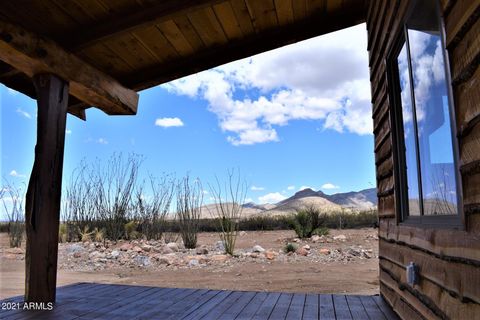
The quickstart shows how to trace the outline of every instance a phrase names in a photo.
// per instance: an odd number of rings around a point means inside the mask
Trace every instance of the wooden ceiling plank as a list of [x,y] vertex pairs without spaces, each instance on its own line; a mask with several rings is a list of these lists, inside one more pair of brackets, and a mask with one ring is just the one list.
[[195,54],[194,56],[173,61],[166,65],[162,64],[157,66],[152,66],[147,69],[135,72],[135,73],[125,77],[125,83],[130,87],[136,90],[140,90],[164,83],[181,77],[215,67],[219,65],[240,59],[262,52],[277,48],[281,46],[345,28],[354,25],[365,22],[365,12],[362,4],[357,6],[354,5],[346,7],[342,11],[326,15],[319,15],[308,18],[300,23],[298,23],[265,31],[260,34],[255,34],[235,41],[231,41],[227,44],[221,47],[209,48]]
[[4,21],[0,21],[0,59],[31,77],[41,73],[52,73],[69,82],[70,86],[70,93],[81,100],[102,110],[108,114],[136,114],[138,101],[138,95],[135,91],[125,88],[113,78],[88,64],[74,55],[64,50],[57,44],[50,40],[32,33],[20,27]]
[[183,56],[187,56],[195,51],[194,50],[183,34],[173,20],[169,20],[158,25],[157,24],[158,29],[162,32],[165,37],[175,49],[179,55]]
[[117,38],[113,38],[106,40],[104,44],[109,48],[124,61],[134,70],[137,70],[154,63],[155,57],[151,55],[148,51],[144,49],[142,44],[138,40],[138,39],[131,34],[126,34],[121,37]]
[[166,62],[173,60],[179,57],[178,52],[172,46],[169,41],[165,38],[161,31],[155,26],[150,26],[145,28],[137,30],[134,33],[141,41],[146,48],[159,59]]
[[212,8],[208,8],[196,11],[188,14],[189,19],[202,40],[207,47],[223,44],[227,43],[227,38],[223,30],[214,13]]
[[310,16],[312,15],[326,13],[326,4],[327,6],[326,0],[307,0],[306,3],[306,7],[307,15]]
[[275,0],[275,5],[278,21],[281,26],[290,24],[294,22],[294,18],[292,0]]
[[220,22],[223,29],[229,40],[233,39],[237,39],[242,36],[242,32],[232,7],[229,2],[225,2],[220,4],[213,6],[214,11],[217,17]]
[[343,0],[326,0],[327,2],[327,12],[335,12],[341,9]]
[[124,13],[110,16],[111,17],[96,24],[83,28],[77,34],[69,35],[60,42],[73,51],[90,46],[101,41],[145,27],[155,25],[161,22],[173,19],[175,16],[187,14],[189,13],[222,1],[223,0],[198,0],[194,2],[187,0],[164,0],[153,6],[146,7],[127,14]]
[[273,0],[246,0],[247,6],[252,10],[254,17],[253,21],[255,28],[257,28],[261,31],[273,28],[277,26],[278,22],[275,8]]
[[237,20],[244,36],[247,36],[252,34],[256,32],[255,31],[252,23],[252,19],[249,13],[248,9],[246,5],[245,0],[231,0],[230,3],[234,11]]
[[132,72],[135,70],[130,66],[113,51],[103,43],[101,43],[96,45],[82,50],[77,55],[85,61],[95,66],[100,69],[104,72],[110,75],[115,77],[120,74],[124,74],[128,72]]
[[200,38],[198,34],[189,20],[187,16],[179,16],[174,19],[175,22],[187,40],[194,49],[196,51],[201,50],[205,48],[203,41]]
[[300,21],[306,18],[306,0],[296,0],[294,1],[293,2],[293,9],[295,21]]

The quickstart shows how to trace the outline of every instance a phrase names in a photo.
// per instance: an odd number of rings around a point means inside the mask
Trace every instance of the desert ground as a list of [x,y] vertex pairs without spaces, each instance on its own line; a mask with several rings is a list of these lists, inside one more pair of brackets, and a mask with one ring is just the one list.
[[[173,287],[265,291],[306,292],[356,294],[378,294],[378,238],[376,229],[364,228],[365,229],[331,230],[329,235],[302,240],[295,238],[294,231],[265,231],[243,232],[238,236],[235,257],[223,255],[218,233],[199,233],[197,249],[183,249],[180,240],[178,244],[155,241],[138,240],[113,242],[59,243],[58,286],[79,282],[91,282]],[[8,234],[0,233],[0,299],[24,294],[24,248],[8,248]],[[284,250],[286,243],[295,243],[298,252],[286,254]]]

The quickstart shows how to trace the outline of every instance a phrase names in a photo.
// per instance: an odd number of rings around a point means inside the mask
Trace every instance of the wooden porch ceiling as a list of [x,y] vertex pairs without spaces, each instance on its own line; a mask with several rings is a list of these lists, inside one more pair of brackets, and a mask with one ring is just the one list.
[[[84,119],[84,109],[94,106],[110,114],[135,114],[136,108],[131,109],[135,92],[235,60],[309,38],[365,22],[367,0],[199,0],[195,1],[181,0],[68,0],[33,0],[29,1],[4,1],[0,7],[0,82],[33,98],[36,94],[31,79],[33,72],[54,72],[72,83],[69,100],[69,112]],[[11,57],[12,42],[16,53],[20,52],[30,60],[20,63]],[[15,35],[12,40],[12,27],[22,36],[27,35],[30,42],[17,44]],[[72,64],[73,60],[75,64],[70,72],[59,74],[58,69]],[[41,65],[34,68],[25,65],[35,63],[40,59]],[[78,79],[78,73],[85,75],[85,69],[89,71],[87,77]],[[46,42],[55,50],[44,48]],[[21,50],[31,50],[27,54]]]

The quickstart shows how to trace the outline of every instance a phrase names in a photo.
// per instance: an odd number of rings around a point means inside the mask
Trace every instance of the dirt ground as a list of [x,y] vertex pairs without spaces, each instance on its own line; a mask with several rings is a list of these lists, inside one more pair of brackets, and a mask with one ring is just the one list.
[[[92,282],[172,287],[267,291],[364,294],[377,294],[379,290],[378,273],[378,241],[376,229],[365,228],[352,230],[332,230],[327,238],[317,242],[296,240],[299,247],[308,246],[309,253],[305,256],[282,253],[286,242],[294,241],[295,234],[291,231],[248,232],[238,237],[237,247],[241,252],[242,258],[229,258],[225,261],[197,265],[193,267],[188,263],[165,266],[153,263],[147,267],[132,267],[132,265],[120,265],[104,260],[101,268],[87,268],[93,255],[85,254],[85,267],[71,256],[67,254],[70,244],[60,244],[58,279],[58,286],[79,282]],[[8,246],[8,237],[3,232],[0,236],[0,299],[23,294],[24,290],[24,257],[23,250],[12,251]],[[219,239],[218,234],[202,232],[199,236],[198,244],[212,248]],[[251,255],[251,247],[259,245],[277,254],[272,260]],[[353,248],[370,252],[368,258],[363,258],[356,254],[347,254]],[[121,242],[104,251],[110,253],[120,247]],[[332,251],[326,254],[319,253],[321,249]],[[119,252],[128,257],[127,252]],[[188,254],[187,250],[183,250],[184,254]]]

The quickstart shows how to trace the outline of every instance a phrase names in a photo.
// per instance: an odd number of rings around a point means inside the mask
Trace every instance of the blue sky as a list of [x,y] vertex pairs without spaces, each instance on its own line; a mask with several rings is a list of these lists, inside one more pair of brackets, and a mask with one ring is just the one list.
[[[134,152],[146,157],[142,167],[144,174],[174,173],[178,178],[189,172],[191,176],[200,178],[204,186],[213,182],[216,174],[221,180],[230,168],[239,168],[250,187],[246,197],[256,202],[276,202],[305,186],[331,193],[375,187],[373,143],[365,25],[360,26],[302,42],[229,64],[141,92],[137,116],[108,116],[95,109],[87,109],[87,122],[68,115],[65,153],[64,184],[81,160],[93,161],[97,157],[105,161],[115,152]],[[1,157],[1,177],[17,184],[26,183],[32,167],[36,132],[36,102],[27,97],[0,85]]]

